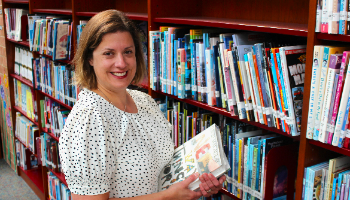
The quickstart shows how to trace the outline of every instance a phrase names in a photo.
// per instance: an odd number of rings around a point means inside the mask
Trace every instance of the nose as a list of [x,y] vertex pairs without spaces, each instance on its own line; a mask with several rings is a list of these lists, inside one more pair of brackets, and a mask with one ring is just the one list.
[[114,65],[119,68],[122,69],[126,67],[127,65],[125,58],[122,53],[118,53],[115,58]]

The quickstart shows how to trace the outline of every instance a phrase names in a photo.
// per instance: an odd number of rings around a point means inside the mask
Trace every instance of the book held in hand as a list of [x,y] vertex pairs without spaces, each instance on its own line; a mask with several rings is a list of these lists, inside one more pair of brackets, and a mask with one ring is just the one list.
[[[168,188],[173,184],[180,182],[196,172],[199,172],[199,174],[208,173],[212,173],[215,177],[219,177],[229,170],[230,166],[225,155],[223,150],[219,128],[214,124],[182,145],[175,149],[173,157],[169,164],[164,167],[160,174],[158,182],[159,186],[159,191],[164,190]],[[197,179],[189,185],[189,189],[194,190],[198,190],[199,188],[200,181],[197,177]]]

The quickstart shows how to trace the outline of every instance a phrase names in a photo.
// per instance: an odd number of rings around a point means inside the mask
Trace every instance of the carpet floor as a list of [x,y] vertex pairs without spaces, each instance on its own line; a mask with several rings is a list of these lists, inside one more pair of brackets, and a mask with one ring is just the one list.
[[37,200],[39,199],[36,195],[21,177],[16,174],[5,161],[4,159],[0,159],[0,200]]

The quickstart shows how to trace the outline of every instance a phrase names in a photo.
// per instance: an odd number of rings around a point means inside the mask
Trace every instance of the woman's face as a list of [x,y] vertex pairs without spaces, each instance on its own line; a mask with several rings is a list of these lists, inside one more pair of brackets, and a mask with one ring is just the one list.
[[98,47],[93,51],[93,57],[89,62],[91,66],[93,66],[96,75],[97,81],[97,87],[107,89],[113,91],[120,91],[126,89],[133,79],[136,72],[136,57],[135,46],[131,34],[128,32],[118,32],[113,33],[109,33],[103,36],[102,40]]

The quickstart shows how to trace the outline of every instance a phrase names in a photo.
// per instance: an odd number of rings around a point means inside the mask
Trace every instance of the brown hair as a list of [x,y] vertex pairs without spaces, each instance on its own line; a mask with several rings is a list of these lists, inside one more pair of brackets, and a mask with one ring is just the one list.
[[91,89],[97,89],[97,82],[96,75],[93,68],[89,63],[89,60],[92,59],[93,52],[98,46],[101,43],[103,36],[109,33],[114,33],[118,31],[124,32],[125,31],[130,33],[132,37],[135,46],[136,60],[137,66],[135,75],[132,81],[132,83],[138,84],[146,74],[146,69],[143,56],[141,43],[139,38],[139,34],[135,26],[130,19],[127,18],[122,12],[115,10],[107,10],[99,13],[90,19],[83,30],[80,38],[78,47],[76,53],[72,62],[74,66],[75,70],[75,75],[74,80],[77,85],[84,88]]

